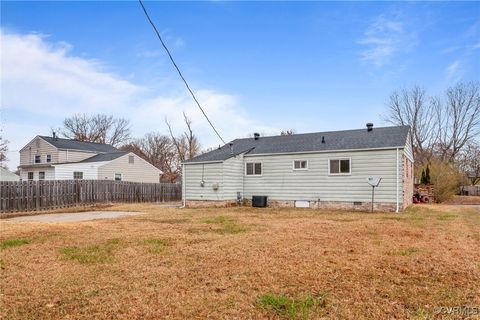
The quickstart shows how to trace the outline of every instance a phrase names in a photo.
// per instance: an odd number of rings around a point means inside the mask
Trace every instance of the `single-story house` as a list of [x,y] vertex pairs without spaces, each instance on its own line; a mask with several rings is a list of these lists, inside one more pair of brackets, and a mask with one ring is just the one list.
[[37,136],[20,150],[20,176],[22,180],[67,180],[74,179],[109,180],[156,183],[160,181],[161,171],[153,165],[131,152],[125,152],[107,144],[80,141],[60,138],[54,135],[52,136]]
[[396,126],[375,128],[369,123],[365,129],[261,137],[256,133],[253,138],[237,139],[217,149],[183,162],[183,200],[186,207],[205,206],[226,206],[241,202],[249,204],[253,196],[266,196],[268,206],[279,206],[321,208],[369,209],[372,203],[372,186],[367,182],[367,178],[382,178],[375,190],[375,209],[379,210],[399,212],[412,203],[413,189],[413,157],[409,126]]
[[10,182],[15,181],[19,181],[19,179],[20,179],[18,175],[2,167],[0,167],[0,181],[8,181]]

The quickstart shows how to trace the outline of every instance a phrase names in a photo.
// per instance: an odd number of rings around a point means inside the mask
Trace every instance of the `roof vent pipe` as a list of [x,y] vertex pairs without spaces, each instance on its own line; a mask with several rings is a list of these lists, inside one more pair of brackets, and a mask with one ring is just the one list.
[[57,140],[56,133],[54,130],[52,133],[52,137],[54,141]]
[[234,153],[233,147],[233,143],[231,141],[229,144],[231,154],[233,155]]
[[322,142],[321,140],[322,144],[325,143],[325,138],[326,137],[322,136]]
[[258,133],[254,133],[254,140],[258,140],[260,136],[260,134]]
[[374,124],[372,123],[368,123],[366,124],[367,130],[368,131],[372,131],[373,129]]

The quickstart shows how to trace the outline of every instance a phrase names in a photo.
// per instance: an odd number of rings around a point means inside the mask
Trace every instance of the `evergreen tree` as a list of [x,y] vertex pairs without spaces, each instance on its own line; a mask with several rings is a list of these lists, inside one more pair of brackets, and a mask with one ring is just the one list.
[[431,183],[430,172],[430,171],[428,164],[425,172],[425,184],[429,184]]
[[422,169],[421,178],[420,183],[422,184],[426,184],[426,178],[425,169]]

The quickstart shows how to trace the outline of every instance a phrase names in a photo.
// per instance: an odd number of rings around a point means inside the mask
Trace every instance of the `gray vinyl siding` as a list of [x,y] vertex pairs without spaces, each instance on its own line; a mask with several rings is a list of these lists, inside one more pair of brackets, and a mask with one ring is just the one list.
[[[185,190],[186,200],[235,200],[239,191],[245,199],[249,199],[254,195],[264,195],[273,200],[285,200],[334,201],[351,202],[356,201],[371,202],[371,188],[366,181],[367,176],[380,176],[382,180],[375,193],[375,201],[395,203],[397,199],[397,149],[390,150],[382,150],[297,154],[252,156],[239,156],[226,160],[222,163],[185,164]],[[351,175],[328,175],[328,159],[351,158]],[[403,149],[398,150],[398,196],[401,203],[403,195]],[[262,176],[245,176],[245,162],[262,162]],[[293,160],[308,160],[308,170],[293,170]],[[213,183],[219,183],[219,190],[215,191],[211,188]],[[205,186],[201,188],[200,183],[202,179],[202,166]]]
[[239,155],[226,160],[225,160],[223,164],[223,196],[225,200],[237,199],[237,192],[240,192],[243,197],[243,180],[244,162],[243,155]]
[[[262,162],[262,176],[244,176],[243,190],[245,198],[250,198],[254,195],[264,195],[273,200],[296,200],[345,201],[349,202],[358,201],[366,202],[371,201],[371,188],[366,181],[367,176],[378,176],[383,179],[376,191],[376,201],[387,202],[396,202],[397,174],[396,149],[391,150],[381,150],[307,154],[299,154],[256,156],[245,156],[245,162],[249,161]],[[351,158],[351,175],[328,175],[328,160],[337,158]],[[308,160],[308,170],[300,171],[292,170],[293,160]],[[399,196],[401,200],[402,180],[402,161],[399,160]],[[398,155],[400,160],[402,150],[400,150]]]
[[[224,188],[223,183],[223,165],[222,161],[217,163],[210,163],[186,164],[184,165],[185,183],[185,200],[223,200],[223,192]],[[218,190],[213,190],[213,184],[218,183],[219,187]],[[201,185],[202,178],[205,183],[203,187]]]

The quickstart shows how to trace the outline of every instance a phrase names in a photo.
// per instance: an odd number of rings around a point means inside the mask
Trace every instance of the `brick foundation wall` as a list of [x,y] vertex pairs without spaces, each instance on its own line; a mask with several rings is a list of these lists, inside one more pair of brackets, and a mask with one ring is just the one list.
[[223,207],[230,207],[237,206],[237,201],[231,200],[217,201],[219,200],[187,200],[186,203],[186,207],[191,208],[201,208],[218,207],[216,208]]
[[[354,202],[323,201],[309,201],[310,209],[327,209],[340,210],[361,211],[365,211],[367,212],[371,210],[371,202],[363,202],[360,204],[354,204]],[[185,202],[188,208],[224,207],[230,207],[237,206],[237,202],[233,200],[225,201],[206,201],[190,200]],[[287,200],[268,200],[268,207],[273,208],[295,208],[295,201]],[[396,212],[396,203],[374,203],[374,211],[379,212]],[[252,204],[250,199],[245,199],[243,202],[243,206],[247,207],[251,207]],[[400,210],[402,210],[402,204],[400,204]]]

